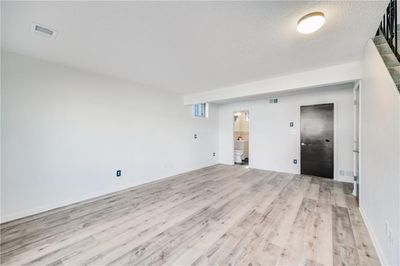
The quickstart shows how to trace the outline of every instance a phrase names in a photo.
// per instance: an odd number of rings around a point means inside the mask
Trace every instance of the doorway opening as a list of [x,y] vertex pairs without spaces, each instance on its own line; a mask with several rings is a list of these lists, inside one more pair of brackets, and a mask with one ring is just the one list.
[[244,165],[248,166],[249,162],[249,111],[236,111],[233,113],[234,119],[234,130],[233,134],[234,148],[234,153],[233,155],[235,164]]

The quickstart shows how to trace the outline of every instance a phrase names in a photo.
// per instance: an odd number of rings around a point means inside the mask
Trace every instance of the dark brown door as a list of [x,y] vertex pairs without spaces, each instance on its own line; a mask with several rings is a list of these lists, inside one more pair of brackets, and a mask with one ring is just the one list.
[[301,106],[301,174],[317,176],[329,178],[333,178],[333,162],[334,152],[333,148],[334,132],[334,106],[332,102],[331,104],[325,104],[306,106]]

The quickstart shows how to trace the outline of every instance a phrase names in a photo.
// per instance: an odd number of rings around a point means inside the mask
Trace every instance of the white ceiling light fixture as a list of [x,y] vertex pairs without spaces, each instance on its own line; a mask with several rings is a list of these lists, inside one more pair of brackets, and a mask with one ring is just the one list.
[[300,18],[297,24],[297,31],[303,34],[308,34],[316,31],[324,25],[325,19],[324,13],[320,12],[312,12]]

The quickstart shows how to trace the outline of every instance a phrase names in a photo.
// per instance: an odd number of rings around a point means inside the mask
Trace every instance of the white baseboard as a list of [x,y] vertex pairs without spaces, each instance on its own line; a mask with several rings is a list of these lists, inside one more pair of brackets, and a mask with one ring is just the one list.
[[[99,197],[134,187],[139,186],[143,184],[137,183],[131,183],[133,184],[126,185],[126,184],[111,190],[106,190],[100,191],[93,193],[87,194],[79,197],[71,198],[67,200],[57,202],[52,204],[44,205],[34,208],[24,210],[0,217],[0,223],[3,223],[30,216],[44,212],[74,204],[88,202],[88,201],[97,199]],[[148,181],[151,182],[156,181],[157,179]]]
[[364,211],[360,206],[359,209],[359,210],[363,219],[367,229],[370,236],[376,252],[380,261],[381,265],[389,265],[380,246],[378,242],[377,237],[372,228],[368,218],[367,217]]
[[354,177],[344,176],[343,176],[337,175],[339,176],[335,176],[334,179],[336,181],[349,183],[353,183],[354,181]]
[[85,203],[98,198],[112,193],[121,192],[125,190],[155,182],[168,177],[191,171],[196,170],[214,165],[216,163],[211,163],[198,168],[182,170],[176,172],[171,175],[167,176],[157,177],[150,179],[145,182],[134,182],[127,184],[121,184],[121,186],[116,187],[112,189],[99,191],[81,196],[62,201],[25,210],[2,216],[0,216],[0,223],[3,223],[22,218],[37,214],[59,208],[74,204],[81,203]]

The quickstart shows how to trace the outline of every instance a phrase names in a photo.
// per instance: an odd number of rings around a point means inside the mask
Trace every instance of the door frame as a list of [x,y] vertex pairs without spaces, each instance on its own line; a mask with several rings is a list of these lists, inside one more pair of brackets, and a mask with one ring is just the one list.
[[[356,170],[358,170],[358,190],[357,192],[357,181],[354,179],[354,184],[353,195],[357,197],[357,203],[359,204],[360,197],[361,177],[361,159],[362,155],[361,150],[361,118],[362,114],[361,107],[361,93],[362,87],[361,80],[354,83],[353,93],[354,107],[353,111],[354,119],[353,123],[354,127],[353,132],[353,165],[354,177],[356,174]],[[358,169],[356,169],[356,158],[355,153],[356,145],[355,147],[356,128],[358,128],[358,132],[357,136],[358,140],[357,142],[358,158]],[[358,118],[357,113],[356,108],[358,108]],[[358,92],[358,95],[355,94]]]
[[325,104],[333,104],[333,135],[334,142],[333,147],[334,151],[333,160],[333,180],[337,181],[341,181],[338,174],[338,171],[337,167],[338,167],[337,161],[338,163],[337,142],[337,128],[338,120],[337,122],[338,105],[336,100],[329,101],[323,100],[321,101],[317,101],[301,102],[298,107],[299,134],[298,135],[299,153],[300,162],[298,171],[300,175],[301,173],[301,162],[302,164],[301,155],[301,107],[304,106],[309,106]]

